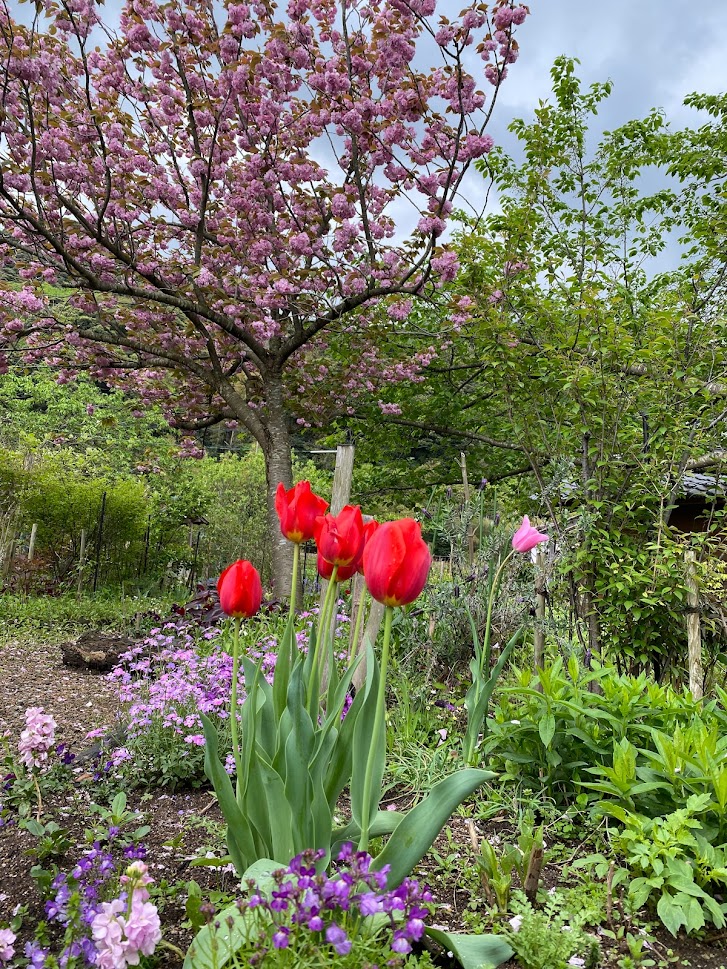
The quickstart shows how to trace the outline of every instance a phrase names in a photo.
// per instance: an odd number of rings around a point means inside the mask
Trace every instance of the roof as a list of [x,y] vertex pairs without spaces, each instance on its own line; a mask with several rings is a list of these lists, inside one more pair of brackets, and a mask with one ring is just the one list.
[[690,472],[683,475],[678,495],[689,498],[702,498],[723,497],[727,496],[727,478],[716,475]]

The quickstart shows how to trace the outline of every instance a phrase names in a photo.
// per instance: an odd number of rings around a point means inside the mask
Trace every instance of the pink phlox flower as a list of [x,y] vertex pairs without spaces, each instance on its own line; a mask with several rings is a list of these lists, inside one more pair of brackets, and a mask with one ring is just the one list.
[[54,745],[55,737],[56,722],[52,716],[44,713],[43,707],[31,707],[26,710],[25,718],[26,728],[21,732],[18,747],[21,762],[29,769],[39,766],[48,759],[48,753]]
[[15,952],[13,944],[16,940],[16,936],[14,932],[8,928],[0,929],[0,963],[9,962],[13,957]]

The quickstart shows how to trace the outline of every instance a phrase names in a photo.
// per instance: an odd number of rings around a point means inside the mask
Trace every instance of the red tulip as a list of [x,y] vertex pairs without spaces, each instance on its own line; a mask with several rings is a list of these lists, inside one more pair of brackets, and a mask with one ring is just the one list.
[[522,525],[514,534],[512,540],[512,546],[514,550],[520,553],[526,553],[530,551],[539,544],[549,540],[549,536],[538,532],[531,524],[527,515],[523,517]]
[[262,588],[259,574],[255,567],[247,560],[238,560],[223,571],[218,580],[217,585],[221,607],[226,614],[238,618],[250,618],[259,611],[262,598]]
[[[360,567],[360,560],[354,564],[347,566],[339,566],[337,571],[336,582],[341,583],[347,581],[357,572]],[[319,575],[324,579],[329,580],[331,579],[334,566],[323,558],[320,552],[317,553],[317,567]]]
[[[364,523],[364,550],[370,539],[379,526],[379,521],[372,519]],[[363,552],[356,571],[363,575]]]
[[357,566],[364,547],[364,526],[360,507],[346,505],[337,516],[327,515],[317,518],[314,532],[319,553],[329,564],[347,567],[355,563]]
[[384,523],[373,533],[364,551],[364,574],[367,586],[373,598],[387,606],[402,606],[410,603],[418,597],[426,583],[432,559],[428,546],[421,538],[421,525],[413,519],[405,518],[396,521]]
[[313,538],[316,518],[325,514],[329,503],[311,491],[310,481],[300,481],[293,488],[287,491],[282,482],[278,484],[275,502],[276,511],[278,515],[282,534],[290,541],[297,544],[305,543]]

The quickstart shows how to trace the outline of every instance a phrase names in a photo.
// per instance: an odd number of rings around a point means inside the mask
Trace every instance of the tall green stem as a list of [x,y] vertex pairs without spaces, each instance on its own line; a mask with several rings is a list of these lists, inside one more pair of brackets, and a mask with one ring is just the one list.
[[491,635],[491,624],[493,604],[499,587],[500,577],[505,566],[515,553],[514,548],[505,558],[499,566],[495,574],[488,599],[488,604],[486,620],[484,648],[480,666],[480,675],[486,670],[489,671],[491,651],[490,643]]
[[353,647],[353,654],[349,656],[349,663],[353,661],[358,650],[359,639],[361,631],[362,619],[366,610],[368,591],[364,582],[359,602],[357,614],[356,618],[352,643]]
[[308,700],[309,712],[313,717],[314,707],[318,705],[319,697],[313,697],[313,684],[316,672],[321,662],[320,658],[323,653],[322,643],[328,632],[328,621],[331,609],[331,602],[336,598],[337,584],[336,580],[339,566],[333,566],[332,574],[328,584],[322,608],[320,612],[317,633],[315,641],[315,652],[311,659],[310,672],[308,683]]
[[378,690],[372,736],[368,754],[364,783],[362,805],[362,821],[359,851],[368,851],[370,825],[371,821],[370,812],[370,806],[377,749],[382,739],[385,735],[385,701],[389,656],[389,650],[394,606],[387,606],[385,610],[383,639]]
[[237,717],[237,704],[239,669],[239,643],[240,617],[234,619],[233,648],[233,665],[231,691],[231,709],[230,713],[232,746],[236,773],[236,796],[239,803],[241,786],[241,755]]
[[331,630],[331,620],[336,604],[338,596],[338,585],[337,580],[338,566],[334,565],[324,601],[324,614],[322,618],[321,627],[317,643],[317,658],[319,665],[320,682],[322,683],[325,669],[325,658],[329,652],[333,655],[333,650],[331,641],[334,634]]
[[300,556],[300,544],[294,544],[293,559],[292,582],[289,613],[289,621],[292,627],[294,622],[297,602],[298,580]]

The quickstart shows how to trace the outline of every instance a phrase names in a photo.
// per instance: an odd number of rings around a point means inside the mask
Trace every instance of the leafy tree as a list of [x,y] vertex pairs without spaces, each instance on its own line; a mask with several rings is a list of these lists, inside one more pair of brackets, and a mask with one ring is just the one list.
[[[214,5],[198,0],[126,0],[117,34],[102,22],[97,0],[48,0],[29,25],[14,21],[6,1],[0,9],[0,50],[4,79],[0,111],[0,255],[18,267],[23,287],[5,289],[0,315],[6,351],[41,359],[69,374],[80,368],[162,403],[180,427],[195,428],[226,420],[241,423],[259,444],[265,456],[269,523],[275,533],[274,492],[279,480],[291,485],[290,424],[324,416],[326,395],[345,408],[360,390],[415,375],[437,347],[412,358],[386,359],[380,316],[373,327],[370,308],[386,300],[389,330],[407,318],[412,300],[432,300],[457,271],[456,254],[440,241],[465,171],[493,142],[484,132],[499,85],[518,53],[512,30],[528,15],[523,5],[469,3],[458,19],[432,22],[437,0],[289,0],[285,12],[272,0]],[[489,102],[467,67],[473,49],[494,92]],[[342,365],[326,384],[328,347],[343,344]],[[285,571],[290,552],[282,538],[273,545],[277,574]],[[416,55],[425,45],[439,58],[437,67],[422,71]],[[397,206],[406,203],[414,214],[409,234],[397,222]]]
[[517,160],[495,150],[478,167],[497,189],[502,210],[477,225],[466,225],[458,240],[463,271],[455,286],[476,303],[453,348],[431,364],[422,396],[408,403],[400,394],[400,420],[449,440],[449,454],[467,439],[477,446],[476,473],[516,482],[523,471],[520,499],[531,505],[534,490],[556,533],[573,608],[584,624],[586,646],[598,653],[603,634],[625,663],[653,663],[658,673],[676,658],[683,644],[683,551],[668,524],[685,473],[713,462],[724,436],[723,374],[727,347],[724,317],[714,298],[713,280],[681,269],[654,275],[652,259],[663,251],[675,222],[675,193],[669,188],[646,195],[638,181],[644,165],[662,162],[666,124],[658,112],[606,135],[591,149],[588,126],[610,91],[610,83],[581,88],[572,59],[560,58],[553,67],[553,100],[539,104],[533,120],[512,123],[523,154]]

